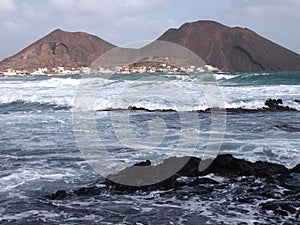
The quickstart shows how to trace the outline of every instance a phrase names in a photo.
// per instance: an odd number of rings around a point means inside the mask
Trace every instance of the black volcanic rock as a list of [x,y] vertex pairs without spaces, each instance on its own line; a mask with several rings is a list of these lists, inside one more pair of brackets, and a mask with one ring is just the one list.
[[293,173],[299,173],[300,175],[300,164],[296,165],[291,171]]
[[[182,165],[182,162],[188,162],[177,173],[164,181],[148,186],[128,186],[112,182],[111,180],[106,179],[97,186],[83,187],[69,191],[59,191],[44,197],[50,205],[53,202],[60,205],[64,205],[64,199],[67,199],[98,198],[109,195],[116,195],[117,198],[122,195],[131,195],[139,197],[144,196],[150,191],[165,190],[161,192],[156,192],[155,197],[150,198],[165,199],[169,199],[171,202],[176,199],[185,201],[196,197],[198,201],[223,202],[217,207],[221,210],[227,211],[230,205],[232,211],[238,210],[238,212],[247,213],[254,207],[258,209],[258,216],[263,218],[270,223],[283,224],[282,222],[288,220],[293,224],[298,224],[300,215],[299,209],[300,205],[300,164],[290,170],[279,164],[258,161],[253,163],[246,160],[234,158],[231,154],[217,156],[214,160],[207,161],[211,163],[204,171],[199,171],[199,163],[206,161],[198,158],[194,157],[174,157],[164,160],[162,164],[149,166],[150,161],[141,162],[118,172],[110,177],[117,176],[123,176],[125,171],[130,171],[130,168],[145,170],[151,174],[151,169],[157,170],[161,173],[168,169],[168,165]],[[203,176],[212,173],[224,177],[222,178],[214,175],[203,177]]]
[[183,25],[178,29],[170,29],[163,34],[158,40],[172,42],[183,46],[191,50],[199,56],[208,64],[210,64],[224,71],[237,71],[241,72],[262,71],[300,71],[300,55],[282,47],[260,36],[249,29],[237,27],[228,27],[212,21],[199,21],[197,22],[187,23]]
[[[219,155],[214,159],[201,160],[201,159],[194,157],[184,157],[180,158],[174,157],[167,159],[161,164],[153,166],[149,160],[145,166],[146,162],[142,162],[131,167],[126,168],[116,174],[109,175],[106,184],[113,186],[118,190],[126,191],[145,190],[155,190],[177,188],[186,185],[177,181],[177,178],[184,177],[194,177],[205,176],[209,174],[216,174],[223,177],[227,177],[231,178],[243,176],[253,176],[263,178],[270,178],[279,175],[288,175],[293,172],[298,174],[298,166],[291,170],[287,169],[285,166],[278,164],[267,162],[258,161],[254,163],[242,159],[238,159],[229,154]],[[168,173],[172,166],[178,165],[182,165],[183,162],[186,162],[183,167],[170,177],[163,181],[149,185],[143,186],[130,186],[114,182],[114,180],[130,180],[134,183],[143,179],[153,179],[152,175],[156,176],[162,173]],[[200,162],[207,166],[203,170],[199,169]],[[135,168],[140,165],[140,168]]]
[[115,46],[93,35],[88,34],[84,32],[68,32],[58,29],[27,47],[15,55],[5,59],[0,64],[0,69],[5,69],[9,68],[16,69],[28,69],[28,70],[45,67],[50,69],[54,67],[62,66],[69,68],[84,66],[88,66],[100,56],[115,47]]

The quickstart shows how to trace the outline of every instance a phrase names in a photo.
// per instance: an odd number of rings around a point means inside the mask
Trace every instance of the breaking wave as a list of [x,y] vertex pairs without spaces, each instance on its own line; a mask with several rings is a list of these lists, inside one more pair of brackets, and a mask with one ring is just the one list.
[[47,111],[52,111],[69,110],[70,108],[69,106],[63,105],[58,105],[51,103],[31,102],[27,102],[22,100],[18,100],[16,101],[12,101],[14,102],[0,104],[0,114],[6,114],[12,112],[28,112]]
[[300,85],[300,72],[282,72],[278,73],[226,73],[221,73],[215,74],[216,78],[216,79],[220,84],[227,85],[233,84],[240,85]]

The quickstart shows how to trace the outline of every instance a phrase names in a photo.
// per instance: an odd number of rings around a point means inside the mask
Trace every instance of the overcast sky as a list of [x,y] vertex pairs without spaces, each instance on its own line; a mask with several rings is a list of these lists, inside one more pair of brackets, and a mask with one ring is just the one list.
[[177,0],[0,0],[0,60],[17,52],[57,28],[69,31],[84,31],[98,36],[116,45],[122,45],[131,42],[156,39],[168,29],[172,27],[177,28],[184,23],[200,20],[214,20],[226,25],[246,27],[275,42],[300,54],[300,31],[299,27],[300,15],[300,0]]

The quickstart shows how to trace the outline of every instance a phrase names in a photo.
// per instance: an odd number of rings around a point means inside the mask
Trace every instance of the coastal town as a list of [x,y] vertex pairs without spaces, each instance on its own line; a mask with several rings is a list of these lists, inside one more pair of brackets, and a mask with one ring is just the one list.
[[163,73],[172,74],[181,73],[185,73],[208,72],[219,72],[219,69],[210,65],[205,65],[202,67],[189,66],[188,68],[182,67],[178,68],[173,66],[168,65],[164,63],[153,65],[126,65],[117,67],[113,69],[101,68],[96,70],[89,67],[72,68],[70,69],[62,66],[50,69],[45,67],[46,68],[40,68],[28,70],[8,69],[0,71],[0,76],[23,76],[30,75],[34,76],[43,75],[74,75],[97,74],[130,74]]

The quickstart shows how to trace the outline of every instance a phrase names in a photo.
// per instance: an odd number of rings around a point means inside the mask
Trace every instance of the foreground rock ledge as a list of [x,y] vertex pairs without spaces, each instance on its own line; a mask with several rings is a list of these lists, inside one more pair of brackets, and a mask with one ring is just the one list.
[[[162,164],[153,166],[149,160],[136,164],[110,176],[96,185],[69,191],[61,190],[43,198],[52,205],[51,201],[62,201],[68,199],[106,195],[108,193],[111,195],[137,195],[141,193],[156,190],[165,190],[160,195],[168,199],[182,199],[191,198],[197,196],[204,201],[210,199],[214,201],[224,201],[224,197],[230,196],[230,202],[237,206],[257,204],[260,208],[261,216],[280,223],[288,220],[294,224],[300,221],[300,163],[290,170],[283,165],[259,161],[253,163],[242,159],[238,159],[229,154],[217,156],[214,160],[204,160],[194,157],[174,157],[164,160]],[[169,178],[161,182],[145,186],[133,186],[123,185],[112,181],[109,179],[131,179],[131,182],[141,180],[140,174],[133,174],[137,171],[141,170],[146,172],[147,179],[151,179],[151,175],[159,173],[164,173],[172,165],[178,165],[183,162],[187,162],[183,168]],[[199,171],[199,162],[210,164],[205,170]],[[128,177],[128,173],[132,174]]]
[[[214,160],[210,159],[204,160],[194,157],[183,157],[179,158],[175,157],[169,158],[163,161],[163,163],[155,166],[149,165],[149,160],[124,169],[116,174],[109,175],[104,183],[117,189],[123,191],[148,190],[164,190],[178,188],[187,184],[180,182],[178,178],[183,177],[202,177],[212,173],[223,177],[230,178],[245,176],[254,176],[257,178],[270,178],[282,175],[288,176],[291,173],[299,173],[300,164],[293,169],[289,169],[282,165],[268,162],[258,161],[254,163],[241,159],[234,158],[231,154],[217,156]],[[185,165],[167,179],[158,183],[154,183],[155,179],[160,178],[162,173],[167,174],[172,173],[167,170],[173,170],[178,165]],[[149,185],[123,185],[130,182],[132,184],[138,184],[144,180],[151,181],[153,180],[153,184]],[[199,165],[205,168],[204,170],[199,169]],[[119,181],[121,182],[114,182]]]
[[[229,179],[236,179],[240,177],[252,177],[275,181],[279,179],[281,180],[290,179],[291,174],[300,174],[300,163],[290,170],[283,165],[268,162],[258,161],[254,163],[243,159],[234,158],[231,154],[225,154],[223,155],[219,155],[214,159],[202,160],[196,157],[173,157],[166,159],[160,165],[152,165],[150,160],[144,161],[124,169],[115,174],[109,175],[105,180],[100,183],[102,187],[106,186],[122,192],[132,192],[140,190],[148,191],[155,190],[163,190],[176,189],[186,185],[198,185],[202,183],[206,183],[215,184],[220,182],[215,181],[212,179],[205,177],[210,174],[214,174]],[[160,182],[149,185],[124,185],[126,180],[134,183],[144,179],[150,180],[154,178],[150,177],[163,173],[168,173],[168,169],[173,169],[172,165],[182,165],[183,161],[187,163],[179,170],[168,178]],[[68,193],[64,191],[58,191],[57,193],[47,196],[53,199],[63,197]],[[96,187],[92,187],[74,191],[75,194],[84,194],[84,191],[88,193],[88,189],[95,191]],[[179,178],[198,178],[193,180],[193,184],[184,182]],[[205,166],[205,170],[199,170],[199,165]],[[300,182],[295,189],[300,189]],[[124,182],[117,182],[114,181],[124,181]]]

